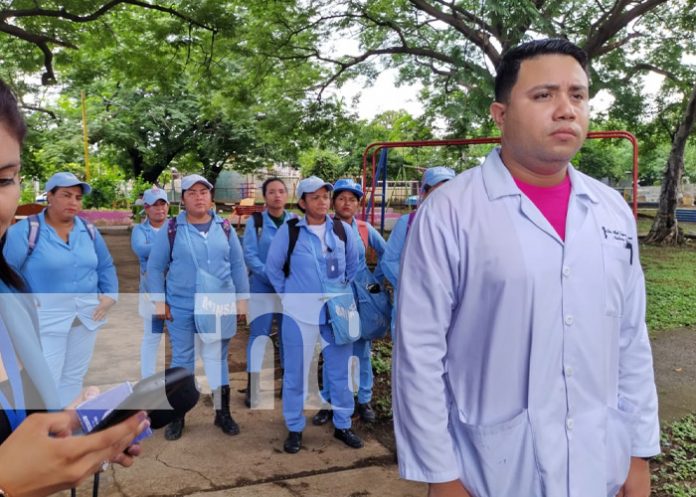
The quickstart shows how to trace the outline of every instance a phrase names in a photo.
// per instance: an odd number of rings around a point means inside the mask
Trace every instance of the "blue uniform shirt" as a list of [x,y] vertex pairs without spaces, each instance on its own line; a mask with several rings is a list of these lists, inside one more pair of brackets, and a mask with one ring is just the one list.
[[[229,241],[222,227],[223,220],[211,211],[213,218],[209,231],[205,237],[193,226],[187,222],[185,211],[177,216],[177,232],[170,262],[170,247],[168,231],[166,226],[157,233],[147,264],[147,287],[150,292],[150,298],[153,302],[164,301],[166,275],[166,301],[171,306],[193,312],[195,303],[196,269],[192,257],[195,256],[199,266],[221,280],[233,279],[237,300],[248,298],[249,284],[240,243],[233,229]],[[194,254],[190,252],[186,237],[182,231],[188,229]]]
[[[97,295],[102,294],[116,300],[118,299],[118,279],[111,255],[100,233],[96,229],[94,241],[83,221],[76,218],[67,243],[60,238],[54,229],[45,220],[44,212],[38,214],[40,229],[36,245],[32,253],[28,257],[29,220],[25,219],[9,228],[4,253],[9,264],[22,274],[32,292],[40,295],[42,326],[49,325],[70,326],[76,316],[89,329],[94,330],[104,322],[92,321],[92,314],[98,302]],[[56,294],[75,295],[69,307],[65,307],[66,299],[57,296],[53,298],[46,294]],[[46,322],[48,314],[50,310],[50,323]]]
[[162,230],[167,231],[168,219],[166,219],[164,223],[159,229],[155,229],[150,223],[149,219],[146,219],[145,221],[135,226],[132,231],[131,238],[131,246],[134,253],[138,256],[140,263],[140,271],[142,276],[146,271],[148,258],[157,233]]
[[[253,292],[264,292],[273,291],[273,288],[265,273],[265,264],[269,248],[272,241],[279,229],[270,217],[267,210],[262,213],[263,222],[258,238],[254,223],[254,219],[251,215],[246,223],[243,239],[243,244],[244,258],[247,266],[251,274],[251,279],[250,283]],[[285,223],[294,216],[285,210],[283,215]]]
[[[325,256],[322,252],[322,242],[307,227],[306,217],[298,221],[299,233],[297,242],[291,255],[290,274],[286,280],[283,270],[288,250],[289,234],[287,223],[280,227],[269,248],[266,263],[266,275],[278,294],[280,294],[287,312],[292,311],[295,318],[311,324],[326,324],[326,312],[319,312],[318,322],[315,313],[317,307],[310,302],[303,301],[301,294],[308,293],[320,294],[329,291],[332,285],[340,285],[345,287],[354,279],[358,266],[358,255],[355,237],[350,235],[352,228],[343,222],[347,237],[345,245],[333,232],[333,219],[326,215],[326,224],[325,241],[330,251]],[[336,277],[330,278],[327,269],[327,261],[330,257],[335,258],[336,270]],[[301,312],[306,307],[307,312]]]

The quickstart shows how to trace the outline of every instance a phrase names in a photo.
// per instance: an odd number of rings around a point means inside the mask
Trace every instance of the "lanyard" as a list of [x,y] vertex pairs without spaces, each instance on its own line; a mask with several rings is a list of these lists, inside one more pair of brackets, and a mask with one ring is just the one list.
[[0,390],[0,404],[9,421],[12,430],[14,431],[26,417],[26,412],[24,408],[24,398],[22,381],[14,349],[10,340],[9,333],[2,319],[0,317],[0,354],[8,376],[14,400],[16,409],[12,409],[7,399]]

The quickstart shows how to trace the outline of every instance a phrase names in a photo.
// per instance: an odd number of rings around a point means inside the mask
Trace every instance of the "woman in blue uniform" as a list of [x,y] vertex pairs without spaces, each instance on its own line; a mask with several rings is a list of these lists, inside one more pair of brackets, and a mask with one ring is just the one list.
[[[266,261],[266,273],[275,290],[281,295],[284,310],[282,339],[284,352],[283,413],[289,433],[284,445],[284,451],[295,454],[301,449],[302,435],[306,422],[303,411],[307,393],[308,376],[317,339],[321,339],[322,349],[333,408],[334,436],[350,447],[361,448],[364,442],[351,430],[351,415],[353,408],[353,400],[348,381],[349,375],[348,363],[352,354],[352,343],[337,345],[332,327],[327,316],[327,306],[322,295],[332,288],[347,288],[356,273],[358,258],[353,236],[345,236],[345,241],[339,237],[334,226],[334,221],[328,214],[333,186],[317,177],[313,176],[300,181],[297,188],[298,205],[306,215],[297,222],[284,223],[271,243]],[[291,225],[297,236],[293,250],[289,255],[290,231]],[[350,234],[350,226],[342,223],[343,232]]]
[[106,314],[118,299],[118,281],[112,258],[100,233],[89,223],[79,217],[83,195],[90,193],[91,187],[70,172],[60,172],[53,175],[46,184],[48,206],[44,211],[19,222],[9,229],[4,250],[6,259],[22,275],[40,303],[39,314],[41,341],[46,359],[59,391],[61,403],[64,407],[79,395],[91,360],[97,336],[96,331],[105,324]]
[[[394,339],[393,333],[396,322],[396,305],[398,293],[398,281],[400,268],[401,256],[410,226],[415,216],[416,210],[400,217],[397,221],[388,239],[383,256],[380,260],[380,267],[385,277],[391,284],[394,290],[391,325],[392,337]],[[426,169],[423,175],[421,187],[421,197],[418,203],[421,203],[438,188],[455,177],[455,173],[451,168],[443,166],[436,166]]]
[[134,253],[138,256],[140,263],[140,287],[139,312],[144,322],[144,332],[141,344],[141,376],[144,378],[155,373],[157,358],[157,353],[163,332],[164,320],[153,315],[154,308],[146,297],[146,276],[147,262],[156,235],[164,226],[168,216],[169,204],[165,191],[155,186],[143,192],[143,200],[146,217],[144,221],[133,228],[131,239],[131,246]]
[[[370,271],[367,265],[366,252],[368,248],[372,248],[380,259],[384,252],[386,243],[382,237],[373,226],[366,222],[354,219],[363,196],[362,186],[351,179],[340,179],[334,184],[333,199],[335,217],[350,225],[357,243],[358,257],[358,274]],[[359,381],[356,411],[362,421],[370,423],[375,421],[376,416],[370,404],[372,396],[373,382],[373,375],[371,361],[371,340],[360,338],[353,345],[353,354],[359,361]],[[323,408],[313,418],[313,425],[323,425],[328,421],[331,413],[329,408]],[[380,282],[384,278],[378,264],[373,275],[368,275],[360,280],[368,279]],[[322,396],[326,402],[330,401],[329,393],[324,374],[324,383],[322,391]]]
[[[288,220],[297,217],[285,210],[288,194],[286,186],[280,178],[273,177],[263,181],[262,190],[266,205],[264,212],[250,217],[246,224],[243,241],[244,258],[250,273],[250,287],[252,295],[249,305],[249,310],[251,318],[249,339],[247,347],[247,387],[245,401],[247,407],[257,406],[260,387],[260,374],[263,362],[265,349],[269,341],[273,321],[280,325],[280,315],[273,313],[276,296],[273,287],[265,274],[265,263],[269,247],[279,228]],[[280,347],[280,363],[283,368],[282,346]]]
[[79,423],[74,412],[31,414],[31,411],[61,408],[58,393],[41,351],[37,322],[33,301],[20,293],[27,289],[21,278],[8,264],[1,250],[6,241],[7,230],[12,221],[20,196],[20,150],[26,128],[15,99],[8,87],[0,79],[0,494],[15,497],[42,497],[69,488],[99,470],[105,460],[112,460],[126,466],[130,465],[140,449],[132,446],[125,455],[123,451],[148,424],[143,413],[105,431],[85,436],[76,437],[70,436]]
[[[224,332],[197,329],[196,322],[202,313],[199,307],[197,317],[193,312],[203,299],[196,302],[197,279],[205,278],[215,280],[227,289],[224,298],[229,311],[236,300],[248,299],[249,285],[240,242],[230,226],[211,209],[213,185],[201,176],[193,174],[182,178],[182,199],[184,210],[163,229],[157,235],[148,260],[146,281],[151,300],[157,304],[156,316],[166,318],[172,349],[172,367],[183,367],[193,373],[195,365],[195,348],[198,348],[209,384],[212,390],[216,413],[214,422],[226,435],[237,435],[240,430],[229,410],[230,392],[228,354],[229,342],[236,331],[234,327],[224,328]],[[185,420],[181,416],[170,423],[165,431],[165,439],[175,440],[181,437]],[[244,314],[245,308],[237,304],[237,314]],[[166,283],[166,305],[165,300],[165,279]]]

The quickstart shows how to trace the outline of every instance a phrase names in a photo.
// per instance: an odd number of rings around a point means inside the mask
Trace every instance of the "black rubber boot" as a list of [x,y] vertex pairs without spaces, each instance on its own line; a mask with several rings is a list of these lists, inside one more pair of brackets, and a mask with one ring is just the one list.
[[289,431],[286,439],[284,443],[284,451],[291,454],[294,454],[300,451],[301,447],[302,437],[302,432],[297,432]]
[[254,407],[258,407],[259,400],[260,396],[260,373],[247,373],[247,385],[245,397],[245,403],[246,407],[250,408]]
[[362,421],[368,423],[373,423],[376,419],[376,415],[374,411],[369,403],[362,404],[357,404],[357,413]]
[[361,439],[349,428],[345,429],[340,429],[336,428],[334,432],[334,437],[341,441],[348,446],[352,448],[358,449],[363,447],[363,443]]
[[228,435],[236,435],[240,433],[240,429],[239,426],[231,416],[229,405],[230,399],[230,389],[229,385],[223,385],[213,393],[213,397],[216,413],[214,423],[217,426],[221,428],[222,432]]
[[313,416],[312,421],[313,425],[318,426],[326,424],[332,417],[333,413],[331,409],[321,409]]
[[177,440],[181,438],[185,423],[183,415],[182,417],[173,419],[166,427],[164,436],[166,440],[171,441]]

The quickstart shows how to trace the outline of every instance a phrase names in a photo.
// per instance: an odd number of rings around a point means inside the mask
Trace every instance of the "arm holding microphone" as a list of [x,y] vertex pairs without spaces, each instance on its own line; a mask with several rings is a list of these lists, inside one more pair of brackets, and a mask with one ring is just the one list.
[[104,461],[113,461],[127,467],[131,465],[136,454],[124,453],[134,438],[150,425],[145,412],[137,412],[126,420],[104,431],[83,436],[72,436],[72,431],[80,425],[74,410],[55,413],[31,414],[0,446],[0,488],[8,497],[42,497],[75,486],[99,470]]

